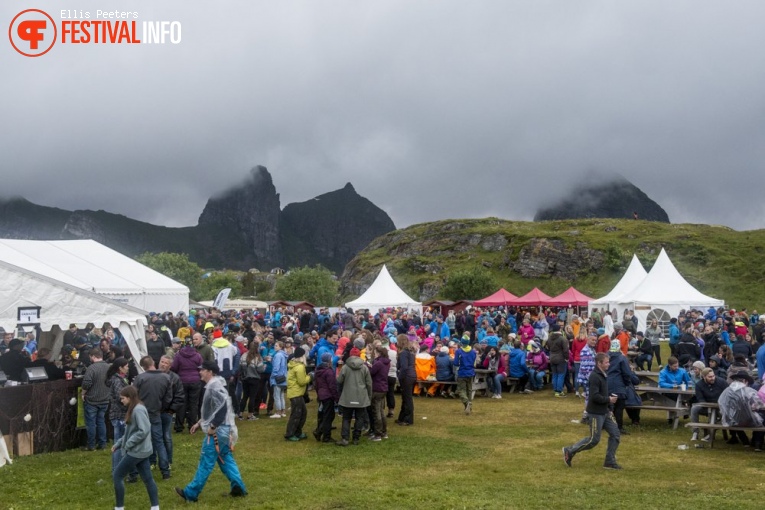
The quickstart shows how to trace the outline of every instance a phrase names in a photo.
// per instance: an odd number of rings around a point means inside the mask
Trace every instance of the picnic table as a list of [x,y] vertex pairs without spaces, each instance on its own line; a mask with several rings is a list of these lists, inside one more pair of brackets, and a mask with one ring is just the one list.
[[710,435],[709,440],[710,448],[713,448],[716,432],[720,429],[723,433],[723,438],[727,440],[727,432],[733,430],[740,430],[746,432],[765,431],[765,427],[754,427],[732,426],[727,426],[717,422],[719,417],[719,403],[705,403],[695,403],[694,406],[698,406],[704,408],[709,409],[709,419],[708,423],[703,423],[699,422],[693,423],[688,423],[684,426],[691,428],[706,429]]
[[643,410],[655,410],[667,412],[667,421],[673,424],[673,429],[677,428],[680,418],[688,414],[690,410],[688,406],[688,401],[695,395],[695,391],[691,389],[663,388],[656,386],[639,385],[635,387],[636,392],[639,394],[643,403],[641,406],[628,406],[628,408],[635,408]]
[[646,386],[658,386],[659,373],[650,371],[634,371],[635,375],[637,375],[640,380],[640,384]]

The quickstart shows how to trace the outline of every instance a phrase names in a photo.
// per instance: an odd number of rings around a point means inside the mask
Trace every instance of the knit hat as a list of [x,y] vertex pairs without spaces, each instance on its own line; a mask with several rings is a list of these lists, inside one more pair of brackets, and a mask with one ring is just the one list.
[[321,358],[321,362],[324,363],[331,363],[332,359],[332,354],[328,352],[326,352],[322,354]]
[[614,330],[619,330],[623,329],[623,325],[620,323],[615,323],[614,326]]
[[360,351],[358,348],[354,347],[355,348],[352,348],[350,352],[350,356],[354,356],[358,357],[360,355]]
[[448,354],[449,352],[449,348],[446,346],[442,346],[439,351],[442,353],[444,353]]
[[463,340],[470,340],[470,333],[467,333],[467,332],[463,334],[462,339]]
[[696,368],[700,370],[703,370],[705,367],[704,363],[701,361],[695,361],[692,365],[693,368]]
[[601,327],[602,328],[598,328],[597,331],[598,335],[602,335],[605,334],[605,329]]
[[353,346],[358,349],[363,349],[365,346],[365,342],[363,338],[359,337],[357,337],[353,342]]
[[461,343],[464,347],[465,346],[469,345],[470,341],[470,338],[468,337],[463,336],[461,339]]
[[610,348],[610,352],[619,352],[621,349],[620,341],[615,339],[611,341]]
[[306,352],[302,347],[298,347],[294,350],[293,357],[296,358],[302,358],[304,355],[305,357]]

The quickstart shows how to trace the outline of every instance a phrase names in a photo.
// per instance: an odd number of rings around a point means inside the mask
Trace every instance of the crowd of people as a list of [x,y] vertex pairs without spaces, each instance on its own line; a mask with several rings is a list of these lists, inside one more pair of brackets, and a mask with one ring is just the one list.
[[[736,424],[744,420],[761,425],[764,391],[752,376],[752,367],[765,365],[765,318],[731,310],[684,311],[667,325],[640,325],[633,311],[625,310],[620,321],[615,310],[594,310],[590,316],[562,310],[491,307],[439,313],[426,310],[422,315],[401,309],[383,309],[373,313],[343,309],[331,315],[327,309],[313,310],[230,311],[199,310],[184,314],[150,314],[146,334],[146,355],[135,361],[120,332],[110,327],[78,329],[74,323],[64,335],[64,345],[55,361],[49,349],[37,349],[33,338],[17,339],[6,333],[0,345],[0,366],[11,379],[21,366],[44,365],[50,379],[63,378],[66,370],[81,371],[87,436],[86,451],[106,448],[106,418],[114,429],[113,472],[118,508],[124,497],[124,481],[144,480],[152,505],[156,505],[156,488],[147,469],[156,464],[163,479],[172,477],[173,433],[205,431],[199,470],[191,484],[176,490],[182,499],[196,501],[216,461],[231,482],[231,496],[247,494],[230,450],[237,438],[237,420],[255,421],[263,417],[286,419],[284,438],[292,443],[307,439],[308,403],[313,395],[318,401],[316,421],[310,428],[316,441],[344,446],[358,444],[364,434],[375,443],[389,438],[389,418],[401,427],[414,425],[414,396],[459,398],[465,415],[471,415],[476,369],[484,369],[490,396],[501,400],[505,381],[514,378],[516,391],[527,394],[549,387],[558,399],[573,394],[584,399],[583,422],[591,425],[588,439],[564,451],[567,466],[575,453],[596,445],[603,427],[611,434],[607,465],[616,467],[615,449],[621,435],[627,433],[622,419],[625,409],[633,424],[640,424],[640,401],[633,388],[639,382],[634,369],[649,370],[658,364],[660,386],[695,388],[697,402],[720,402],[723,423]],[[663,367],[659,342],[667,337],[672,353]],[[728,409],[730,402],[748,406],[748,413]],[[340,416],[340,438],[333,438],[335,417]],[[757,450],[763,446],[761,434],[752,438]],[[705,410],[692,408],[693,421]],[[745,435],[736,434],[733,439],[749,443]],[[400,403],[396,399],[394,389],[400,390]]]

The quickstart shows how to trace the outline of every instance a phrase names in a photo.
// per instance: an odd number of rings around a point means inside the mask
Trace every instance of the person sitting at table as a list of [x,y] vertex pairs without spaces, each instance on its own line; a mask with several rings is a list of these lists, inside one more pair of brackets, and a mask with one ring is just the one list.
[[[455,380],[453,367],[452,364],[452,359],[450,355],[450,348],[443,345],[435,358],[436,368],[436,381],[452,382]],[[444,387],[440,395],[445,398],[449,398],[453,397],[453,393],[451,390],[452,385],[439,385]]]
[[695,361],[692,365],[689,371],[689,375],[693,383],[694,388],[701,380],[701,371],[706,367],[702,361]]
[[636,349],[638,353],[635,363],[639,370],[646,370],[645,366],[647,365],[647,370],[651,372],[653,355],[653,346],[650,340],[644,336],[643,331],[638,331],[636,334]]
[[668,360],[668,364],[660,371],[659,378],[659,387],[662,388],[675,389],[680,388],[682,384],[686,384],[686,387],[690,386],[692,382],[686,370],[679,366],[678,358],[671,356]]
[[733,375],[739,372],[744,372],[751,373],[753,367],[751,365],[744,355],[738,354],[734,356],[734,360],[727,370],[727,380],[729,384],[733,382]]
[[507,377],[507,366],[508,358],[501,356],[497,347],[488,347],[487,351],[482,360],[482,364],[483,368],[489,370],[486,380],[488,389],[492,394],[492,398],[501,399],[502,387],[502,383]]
[[546,376],[549,363],[549,359],[546,353],[542,350],[536,341],[531,341],[529,344],[530,350],[527,355],[527,365],[529,368],[529,385],[532,390],[539,390],[543,389],[545,376]]
[[709,368],[713,370],[718,378],[727,379],[727,371],[721,367],[721,361],[719,355],[714,355],[708,360],[709,364]]
[[[717,403],[721,394],[729,386],[725,378],[717,377],[714,370],[708,367],[701,370],[701,380],[695,387],[695,396],[697,404],[712,403]],[[692,423],[698,423],[699,416],[702,414],[707,415],[707,409],[698,405],[693,405],[691,409],[690,418]],[[699,432],[698,429],[694,427],[693,431],[691,441],[697,441]],[[708,431],[702,440],[707,442],[710,438]]]
[[516,391],[520,393],[531,393],[531,390],[526,389],[526,385],[529,380],[529,369],[526,363],[526,352],[522,348],[523,343],[519,340],[515,340],[509,354],[509,377],[518,379],[518,382],[516,386]]
[[[726,426],[757,427],[763,427],[763,417],[761,413],[765,407],[757,392],[749,386],[755,381],[747,371],[738,371],[732,375],[733,381],[721,394],[718,401],[722,419],[722,424]],[[728,444],[737,444],[740,440],[745,446],[750,444],[746,432],[739,430],[733,430]],[[764,432],[753,432],[752,442],[755,451],[762,451]]]
[[[614,403],[613,414],[619,429],[622,434],[626,435],[629,433],[624,429],[623,422],[623,413],[626,406],[638,406],[641,404],[636,395],[633,389],[628,391],[628,386],[633,386],[639,384],[640,380],[632,371],[626,357],[622,354],[620,340],[614,339],[611,344],[609,359],[610,362],[607,374],[609,393],[618,397],[617,401]],[[628,409],[627,411],[633,425],[639,425],[640,421],[640,413],[639,409]]]

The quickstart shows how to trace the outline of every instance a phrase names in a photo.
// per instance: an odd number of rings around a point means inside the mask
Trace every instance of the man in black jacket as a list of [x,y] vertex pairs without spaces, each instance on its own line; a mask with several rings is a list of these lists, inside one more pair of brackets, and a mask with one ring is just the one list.
[[181,412],[185,407],[185,396],[184,387],[178,375],[170,370],[172,363],[172,357],[165,355],[160,358],[159,370],[168,376],[171,382],[171,392],[172,396],[170,405],[164,409],[161,414],[162,432],[165,446],[168,458],[168,462],[171,466],[173,462],[173,445],[172,432],[174,419],[174,415]]
[[608,353],[598,353],[595,358],[596,366],[589,378],[589,398],[586,411],[590,419],[590,436],[582,439],[572,446],[563,448],[563,458],[566,465],[571,468],[573,456],[580,452],[593,448],[599,443],[602,429],[605,429],[609,436],[604,468],[618,470],[622,469],[616,460],[615,454],[620,441],[620,435],[618,427],[610,408],[616,401],[617,397],[608,393],[607,373],[610,363]]
[[154,451],[150,459],[153,465],[158,457],[159,468],[162,474],[163,479],[170,479],[170,471],[168,454],[164,441],[161,417],[161,413],[171,407],[173,395],[172,384],[169,376],[155,368],[153,359],[149,356],[144,356],[139,362],[144,371],[136,377],[133,383],[137,390],[140,398],[148,412],[151,425],[151,438]]
[[[695,387],[695,391],[696,403],[717,403],[719,398],[722,393],[728,386],[727,381],[723,378],[717,377],[713,368],[704,368],[701,372],[701,379]],[[700,414],[707,414],[706,409],[700,406],[693,405],[690,414],[691,422],[698,423]],[[694,441],[698,440],[699,429],[694,427],[691,440]],[[709,441],[710,437],[708,433],[702,440]]]

